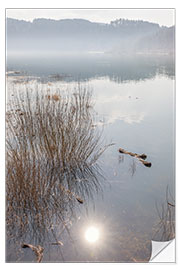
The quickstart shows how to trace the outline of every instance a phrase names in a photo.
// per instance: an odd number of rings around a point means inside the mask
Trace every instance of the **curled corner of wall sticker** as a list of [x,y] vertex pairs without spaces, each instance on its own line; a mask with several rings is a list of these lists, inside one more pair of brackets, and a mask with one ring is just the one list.
[[158,262],[163,263],[174,263],[176,262],[175,251],[175,239],[172,240],[163,242],[157,241],[152,241],[152,252],[151,257],[149,261],[149,262],[154,263]]

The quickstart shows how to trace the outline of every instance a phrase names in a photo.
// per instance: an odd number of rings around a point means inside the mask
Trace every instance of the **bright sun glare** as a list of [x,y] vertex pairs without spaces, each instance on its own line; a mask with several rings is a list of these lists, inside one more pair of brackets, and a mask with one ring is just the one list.
[[87,241],[91,243],[95,243],[99,238],[99,230],[95,227],[90,227],[86,230],[85,235],[85,237]]

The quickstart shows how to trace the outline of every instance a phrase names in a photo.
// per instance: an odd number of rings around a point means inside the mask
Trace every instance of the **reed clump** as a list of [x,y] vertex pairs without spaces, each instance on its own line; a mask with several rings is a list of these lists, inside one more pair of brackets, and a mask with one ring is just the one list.
[[26,235],[35,235],[39,242],[43,235],[47,233],[54,228],[56,224],[64,226],[67,220],[72,214],[74,203],[78,204],[78,201],[82,203],[87,196],[92,196],[94,192],[99,186],[97,174],[97,166],[96,161],[103,152],[99,145],[101,134],[97,130],[92,128],[93,122],[91,92],[80,87],[72,94],[64,93],[48,93],[51,98],[47,99],[47,91],[38,89],[34,91],[27,89],[23,92],[17,92],[13,94],[13,99],[9,101],[6,119],[7,121],[6,136],[7,140],[6,153],[6,209],[7,229],[8,237],[23,237]]

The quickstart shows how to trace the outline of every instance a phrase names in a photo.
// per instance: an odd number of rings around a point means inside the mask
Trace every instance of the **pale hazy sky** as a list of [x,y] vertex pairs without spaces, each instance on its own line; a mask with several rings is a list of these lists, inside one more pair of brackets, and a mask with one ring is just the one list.
[[22,20],[32,21],[35,18],[49,18],[58,20],[62,19],[73,18],[80,18],[89,20],[95,22],[109,23],[110,21],[121,18],[127,19],[142,20],[153,22],[166,26],[171,26],[175,24],[175,9],[6,9],[6,16],[10,18],[14,18]]

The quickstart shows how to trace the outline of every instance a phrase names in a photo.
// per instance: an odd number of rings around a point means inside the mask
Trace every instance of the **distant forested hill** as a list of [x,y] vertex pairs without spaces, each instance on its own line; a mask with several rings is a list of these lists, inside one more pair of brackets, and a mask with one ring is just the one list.
[[58,51],[101,51],[121,53],[132,52],[157,52],[161,51],[166,52],[172,52],[174,49],[174,27],[161,27],[157,24],[138,20],[139,21],[121,19],[113,21],[108,24],[91,22],[83,19],[65,19],[61,20],[43,19],[36,19],[31,22],[7,18],[6,28],[7,34],[7,51],[22,51],[26,50],[47,51],[51,50]]
[[139,40],[136,45],[136,50],[143,52],[143,51],[166,52],[173,52],[175,48],[174,49],[175,43],[175,27],[174,26],[167,28],[168,27],[163,27],[161,28],[156,32],[150,35],[147,35]]

